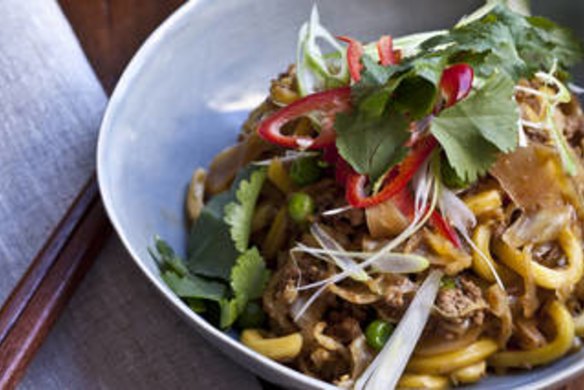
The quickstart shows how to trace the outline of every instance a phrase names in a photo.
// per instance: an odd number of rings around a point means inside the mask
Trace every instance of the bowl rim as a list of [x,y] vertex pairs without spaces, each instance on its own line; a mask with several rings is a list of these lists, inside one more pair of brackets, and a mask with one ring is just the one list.
[[[113,189],[106,184],[106,166],[104,162],[107,158],[106,147],[114,127],[114,119],[117,108],[126,95],[131,91],[138,76],[143,68],[154,55],[158,47],[164,44],[165,40],[182,29],[187,22],[190,15],[211,0],[190,0],[182,5],[161,23],[150,35],[141,46],[124,70],[109,99],[99,130],[97,144],[97,157],[96,166],[98,185],[106,212],[123,245],[129,253],[133,262],[161,295],[170,303],[172,308],[200,334],[206,339],[213,339],[218,340],[249,361],[255,361],[260,363],[274,376],[284,375],[293,380],[296,386],[303,385],[311,388],[332,389],[339,388],[326,382],[308,376],[298,371],[270,359],[256,352],[212,325],[201,316],[195,313],[159,279],[148,269],[126,235],[126,230],[118,218],[112,195]],[[584,370],[584,358],[567,367],[533,382],[522,384],[515,389],[541,389],[562,384]],[[218,349],[238,364],[255,375],[262,375],[234,358],[226,350],[222,350],[215,345],[212,347]]]

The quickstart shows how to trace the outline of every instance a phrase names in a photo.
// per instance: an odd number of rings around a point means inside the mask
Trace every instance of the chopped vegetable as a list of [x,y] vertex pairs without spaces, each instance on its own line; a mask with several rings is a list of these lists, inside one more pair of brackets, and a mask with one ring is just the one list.
[[456,288],[456,280],[453,278],[449,276],[443,276],[440,283],[440,288],[443,289],[452,289]]
[[308,219],[314,212],[315,207],[314,202],[311,196],[305,193],[299,192],[292,194],[288,202],[288,213],[291,219],[297,223],[302,223],[307,221]]
[[371,196],[365,195],[365,185],[367,181],[366,176],[355,173],[351,174],[347,180],[347,192],[346,194],[347,202],[354,207],[360,208],[373,206],[389,199],[402,190],[410,181],[435,148],[436,144],[435,138],[427,137],[416,144],[406,158],[397,168],[394,173],[390,171],[385,180],[387,182],[379,192]]
[[[376,253],[366,252],[358,252],[346,251],[339,246],[339,249],[332,249],[333,247],[323,249],[310,247],[299,243],[296,247],[292,249],[292,252],[301,252],[309,254],[317,258],[327,258],[327,256],[361,259],[366,261],[376,255],[375,261],[367,264],[371,266],[374,272],[383,273],[393,273],[400,274],[417,273],[426,270],[429,266],[428,260],[422,256],[413,254],[397,253],[389,252],[378,256]],[[353,265],[347,266],[338,266],[350,273],[350,268],[354,269]],[[302,290],[316,287],[312,285],[298,287]],[[339,264],[344,264],[348,261],[338,261]]]
[[292,185],[291,179],[281,159],[275,158],[271,159],[267,172],[267,177],[270,182],[276,186],[279,190],[285,194],[291,191]]
[[459,177],[468,182],[473,182],[487,171],[495,161],[499,152],[511,152],[517,145],[518,140],[517,131],[517,125],[519,118],[518,108],[513,99],[514,93],[514,83],[509,77],[502,73],[494,73],[483,86],[468,97],[457,104],[444,110],[432,121],[430,130],[445,151],[449,163],[454,169]]
[[367,327],[365,333],[366,340],[369,346],[378,351],[380,351],[383,347],[391,335],[394,329],[393,325],[385,321],[379,319],[370,323]]
[[312,184],[316,182],[321,178],[323,171],[319,163],[319,159],[315,157],[305,157],[293,161],[291,165],[290,172],[290,178],[296,185],[301,187],[306,186]]
[[360,42],[349,37],[343,36],[339,36],[338,39],[347,43],[348,43],[347,54],[347,59],[349,71],[350,75],[354,82],[359,82],[361,77],[361,72],[363,68],[363,64],[361,62],[361,58],[363,55],[363,47]]
[[226,205],[224,211],[224,220],[230,227],[230,234],[236,248],[239,252],[243,252],[248,248],[249,238],[251,231],[252,220],[255,207],[261,189],[266,177],[266,171],[263,169],[258,169],[253,172],[248,180],[242,180],[239,184],[236,194],[236,201]]
[[286,148],[299,149],[319,149],[331,144],[334,142],[335,136],[332,120],[324,122],[319,135],[315,139],[307,136],[285,135],[282,132],[282,127],[286,124],[294,120],[315,112],[318,112],[330,118],[339,112],[346,111],[350,106],[350,97],[351,91],[349,87],[342,87],[313,94],[305,97],[281,109],[263,121],[258,128],[258,134],[267,141]]
[[351,166],[359,174],[370,177],[373,182],[380,177],[392,166],[403,159],[407,152],[406,143],[410,136],[408,129],[408,122],[403,114],[393,111],[388,111],[379,117],[368,117],[363,113],[343,113],[337,115],[335,125],[337,132],[337,140],[336,145],[340,154]]
[[442,183],[447,187],[454,190],[466,188],[469,184],[468,182],[459,177],[454,169],[446,159],[443,159],[440,164],[440,172]]
[[226,294],[226,287],[224,284],[193,275],[189,273],[183,261],[166,242],[156,237],[155,242],[156,254],[151,252],[152,256],[156,259],[163,271],[161,276],[170,289],[181,298],[194,298],[218,301]]
[[393,40],[391,36],[385,36],[381,37],[377,43],[377,49],[379,57],[380,64],[383,66],[387,66],[392,65],[399,63],[399,58],[397,58],[396,54],[393,49]]
[[188,189],[186,205],[187,212],[190,220],[192,222],[196,221],[199,216],[204,205],[204,194],[205,184],[207,173],[205,169],[199,168],[194,172],[190,183]]
[[428,276],[419,289],[389,340],[374,360],[360,377],[355,384],[355,390],[361,390],[365,388],[372,390],[394,388],[403,372],[428,320],[431,311],[439,288],[442,272],[434,269]]
[[340,244],[338,243],[323,230],[319,225],[315,223],[311,226],[310,230],[312,235],[324,250],[324,253],[330,256],[338,267],[344,271],[348,271],[353,279],[361,281],[365,281],[369,279],[369,277],[366,272],[358,267],[358,263],[345,254],[343,254],[344,250]]
[[445,69],[440,80],[440,88],[445,100],[445,107],[447,108],[452,106],[459,101],[467,97],[471,90],[474,77],[474,72],[472,67],[467,64],[456,64]]
[[[302,97],[326,89],[342,86],[348,84],[349,80],[349,74],[346,59],[346,53],[344,49],[337,41],[320,23],[318,11],[316,4],[314,4],[309,21],[300,28],[297,53],[296,72],[299,92]],[[321,39],[333,48],[333,52],[324,55],[318,45],[317,39]]]
[[243,313],[249,301],[260,298],[266,286],[270,274],[266,267],[265,262],[255,247],[241,254],[237,259],[235,264],[231,272],[230,283],[234,297],[230,299],[221,302],[221,327],[224,328],[230,327],[241,313]]
[[284,244],[286,239],[286,231],[288,224],[288,215],[287,206],[281,207],[273,221],[261,247],[263,255],[267,258],[270,259],[275,257]]
[[243,329],[255,328],[259,328],[264,324],[266,316],[261,306],[258,302],[253,301],[248,303],[243,311],[237,321],[238,326]]

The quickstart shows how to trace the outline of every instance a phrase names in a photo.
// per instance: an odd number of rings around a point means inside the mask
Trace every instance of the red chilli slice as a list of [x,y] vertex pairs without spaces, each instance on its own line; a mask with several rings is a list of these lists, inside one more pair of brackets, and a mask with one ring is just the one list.
[[437,145],[436,139],[430,136],[420,140],[413,148],[408,155],[401,163],[391,171],[382,189],[376,195],[367,196],[365,192],[365,187],[367,183],[367,177],[356,172],[353,172],[348,176],[346,188],[346,200],[351,206],[359,208],[364,208],[373,206],[388,200],[402,190],[411,180],[420,167],[429,156]]
[[395,53],[393,49],[393,41],[391,36],[387,35],[381,37],[377,43],[377,49],[379,57],[380,63],[383,66],[395,65],[399,62]]
[[[333,127],[334,123],[333,119],[335,114],[348,110],[351,106],[351,91],[350,87],[342,87],[309,95],[279,110],[263,121],[258,128],[258,133],[260,137],[267,141],[282,147],[293,149],[320,149],[326,146],[334,143],[336,135]],[[315,138],[304,136],[290,135],[286,135],[282,133],[283,126],[296,119],[303,117],[312,112],[319,112],[324,114],[329,120],[323,121],[323,126],[319,135]]]
[[474,70],[470,65],[462,63],[450,66],[443,71],[440,83],[440,88],[445,101],[445,108],[449,107],[468,96],[472,88],[472,84],[474,77]]
[[363,55],[364,50],[362,44],[358,41],[352,38],[344,36],[339,36],[338,39],[344,42],[348,43],[347,54],[347,59],[348,63],[349,71],[351,78],[354,82],[359,82],[361,77],[361,72],[363,69],[363,64],[361,63],[361,59]]

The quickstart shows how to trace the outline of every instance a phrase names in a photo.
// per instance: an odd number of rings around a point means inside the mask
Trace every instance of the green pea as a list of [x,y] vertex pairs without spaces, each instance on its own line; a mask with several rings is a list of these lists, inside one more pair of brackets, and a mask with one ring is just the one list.
[[456,288],[456,281],[454,278],[447,276],[446,276],[442,278],[440,284],[440,288],[447,289],[452,289]]
[[322,174],[322,169],[319,163],[319,159],[315,157],[305,157],[293,161],[290,170],[290,177],[295,184],[300,187],[312,184],[316,182],[321,178]]
[[381,350],[393,332],[394,330],[394,326],[386,321],[380,320],[375,320],[367,326],[365,334],[368,345],[378,351]]
[[288,211],[289,215],[295,222],[300,223],[305,222],[312,213],[313,215],[315,207],[313,199],[307,193],[298,192],[291,195],[288,204]]
[[249,302],[246,306],[244,310],[239,317],[238,322],[239,327],[243,329],[254,328],[261,327],[265,320],[265,314],[262,308],[259,303],[255,302]]

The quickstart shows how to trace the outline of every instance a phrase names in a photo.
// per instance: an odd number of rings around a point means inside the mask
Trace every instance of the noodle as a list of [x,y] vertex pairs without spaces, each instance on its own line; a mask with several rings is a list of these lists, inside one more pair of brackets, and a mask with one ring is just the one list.
[[547,311],[556,329],[556,335],[553,341],[542,347],[531,350],[521,351],[505,351],[494,354],[489,360],[489,364],[496,367],[531,367],[548,363],[557,359],[563,356],[569,351],[573,344],[575,333],[574,321],[565,306],[557,301],[553,301],[549,306]]

